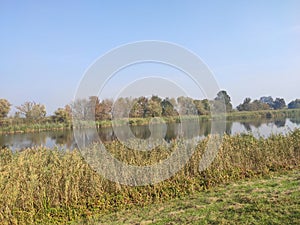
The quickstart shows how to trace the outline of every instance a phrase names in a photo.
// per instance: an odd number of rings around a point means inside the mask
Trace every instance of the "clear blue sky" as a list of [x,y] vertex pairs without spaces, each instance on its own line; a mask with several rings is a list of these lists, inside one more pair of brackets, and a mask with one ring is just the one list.
[[152,1],[22,1],[0,0],[0,71],[1,81],[0,98],[6,98],[15,106],[21,104],[25,101],[30,100],[45,104],[49,112],[63,106],[71,101],[82,76],[84,72],[95,59],[115,47],[130,42],[144,40],[163,40],[179,44],[191,50],[201,57],[214,73],[220,87],[228,91],[231,96],[234,105],[240,104],[245,97],[258,98],[265,95],[271,95],[275,97],[284,97],[287,102],[300,97],[300,1],[283,0],[227,1],[166,1],[160,0]]

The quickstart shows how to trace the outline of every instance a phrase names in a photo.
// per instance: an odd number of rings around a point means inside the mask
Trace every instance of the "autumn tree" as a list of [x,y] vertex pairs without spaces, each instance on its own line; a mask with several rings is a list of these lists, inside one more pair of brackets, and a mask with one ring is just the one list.
[[161,104],[162,110],[162,116],[168,117],[173,116],[178,116],[178,111],[177,113],[176,108],[177,104],[175,99],[174,98],[168,99],[170,98],[164,98],[166,99],[162,100]]
[[72,123],[71,122],[72,117],[71,114],[71,107],[68,105],[66,105],[65,108],[59,108],[55,111],[53,116],[53,120],[56,122],[68,124]]
[[255,100],[251,102],[251,98],[246,98],[243,103],[237,106],[237,109],[240,111],[251,111],[266,110],[271,109],[270,105],[269,104],[264,102],[260,100]]
[[153,95],[148,101],[146,105],[145,106],[145,117],[158,117],[162,115],[162,108],[161,104],[162,100],[160,97]]
[[97,118],[100,120],[111,120],[112,116],[112,110],[113,104],[113,100],[109,99],[105,99],[101,101],[99,105],[99,108],[97,108]]
[[4,99],[0,99],[0,119],[3,118],[5,118],[8,114],[10,110],[11,104],[7,101],[9,100]]
[[181,96],[177,98],[177,102],[180,115],[197,115],[197,110],[192,98],[188,97]]
[[251,104],[251,108],[250,106],[251,111],[267,110],[272,109],[272,107],[270,107],[270,105],[266,103],[264,103],[258,100],[254,100]]
[[193,101],[195,106],[197,110],[197,114],[200,115],[208,115],[210,111],[209,101],[207,99],[201,100],[196,99]]
[[45,118],[46,114],[46,109],[44,105],[38,103],[32,102],[26,102],[20,106],[17,106],[16,108],[19,112],[19,113],[25,117],[27,121],[31,122],[36,121],[38,122]]
[[140,118],[145,117],[146,108],[148,103],[148,99],[145,97],[140,97],[133,100],[132,107],[129,114],[129,117],[136,118]]

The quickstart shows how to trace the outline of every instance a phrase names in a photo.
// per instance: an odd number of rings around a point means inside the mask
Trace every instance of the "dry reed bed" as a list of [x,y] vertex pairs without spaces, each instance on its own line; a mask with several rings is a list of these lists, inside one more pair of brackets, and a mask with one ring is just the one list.
[[[96,173],[83,159],[79,151],[69,151],[63,152],[56,149],[49,149],[41,147],[29,149],[14,154],[8,149],[0,149],[0,224],[42,224],[65,223],[72,220],[87,217],[92,214],[128,208],[134,205],[142,206],[150,203],[161,202],[168,199],[180,197],[193,192],[202,190],[218,184],[248,177],[260,176],[275,171],[299,169],[300,161],[300,130],[296,130],[286,135],[274,135],[266,139],[257,139],[250,135],[225,136],[217,156],[212,164],[207,170],[199,172],[197,168],[208,139],[200,142],[195,152],[187,165],[174,176],[167,180],[158,184],[139,187],[122,186],[106,180]],[[106,143],[107,148],[118,158],[122,160],[127,160],[134,164],[148,164],[153,163],[171,154],[169,150],[161,146],[150,153],[142,153],[142,155],[134,151],[130,152],[118,142]],[[171,144],[179,145],[180,139]]]

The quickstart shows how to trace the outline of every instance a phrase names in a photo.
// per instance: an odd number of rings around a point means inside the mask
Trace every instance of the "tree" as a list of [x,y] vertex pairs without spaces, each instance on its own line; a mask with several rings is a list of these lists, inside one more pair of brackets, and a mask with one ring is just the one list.
[[295,99],[297,100],[291,101],[288,105],[288,109],[293,109],[300,108],[300,99]]
[[286,104],[284,99],[282,98],[276,98],[274,101],[273,98],[271,96],[265,97],[267,96],[262,96],[264,97],[261,97],[259,101],[262,103],[268,104],[271,109],[281,109],[287,106],[286,105]]
[[274,110],[278,109],[282,109],[286,107],[286,104],[284,99],[282,98],[276,98],[274,102],[273,103],[273,109],[276,109]]
[[251,98],[247,97],[248,98],[245,98],[243,103],[237,106],[237,109],[240,111],[251,111],[251,104],[250,106],[251,102]]
[[71,112],[70,108],[71,109],[69,105],[66,105],[65,108],[58,108],[54,113],[53,120],[56,122],[68,124],[72,123],[71,122]]
[[240,111],[253,111],[262,110],[266,110],[271,108],[268,104],[263,102],[260,100],[255,100],[252,102],[251,103],[251,98],[245,98],[244,102],[236,107]]
[[231,102],[231,98],[225,90],[221,90],[223,91],[218,92],[217,97],[213,100],[215,100],[214,107],[218,110],[224,102],[226,108],[226,112],[228,112],[232,111],[233,108]]
[[177,98],[178,107],[180,115],[197,115],[197,109],[193,101],[195,101],[192,98],[188,97],[181,96]]
[[270,96],[266,96],[268,97],[264,96],[262,97],[261,97],[259,101],[263,103],[268,104],[270,108],[273,108],[274,102],[273,98]]
[[258,100],[254,100],[250,105],[250,111],[266,110],[268,110],[272,108],[273,107],[268,106],[270,105],[266,103],[264,103]]
[[148,103],[148,99],[145,97],[140,97],[138,98],[133,100],[132,108],[130,110],[129,117],[134,118],[141,118],[145,117],[146,108]]
[[197,114],[200,115],[208,115],[210,110],[209,105],[209,103],[207,99],[201,100],[194,99],[196,100],[193,101],[195,106],[197,110]]
[[72,115],[78,120],[88,120],[89,118],[89,101],[86,99],[77,99],[71,103]]
[[97,121],[101,119],[101,107],[99,98],[96,96],[91,96],[90,95],[89,100],[87,107],[88,105],[89,118],[87,118],[91,120],[94,119]]
[[112,110],[113,104],[113,100],[109,99],[104,99],[104,101],[103,99],[99,105],[99,109],[97,109],[97,118],[99,118],[101,120],[111,120],[112,116]]
[[113,117],[116,118],[127,118],[129,116],[130,106],[132,103],[130,98],[126,97],[127,98],[120,97],[116,99],[113,105],[112,114]]
[[46,117],[46,109],[44,105],[38,103],[32,102],[26,102],[20,106],[18,106],[16,107],[23,116],[25,116],[26,120],[32,122],[32,121],[36,121],[38,122]]
[[3,118],[5,118],[9,112],[10,110],[11,104],[7,101],[9,100],[4,99],[0,99],[0,119]]
[[178,116],[178,112],[176,110],[176,100],[174,98],[168,99],[170,98],[166,98],[161,102],[162,114],[163,116],[167,117],[174,116]]
[[153,95],[148,101],[146,105],[145,112],[145,117],[158,117],[162,115],[162,107],[161,105],[162,99],[157,96]]

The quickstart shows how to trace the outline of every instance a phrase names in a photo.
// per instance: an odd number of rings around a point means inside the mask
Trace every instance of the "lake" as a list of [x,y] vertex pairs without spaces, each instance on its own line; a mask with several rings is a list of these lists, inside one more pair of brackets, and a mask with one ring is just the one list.
[[[0,135],[0,147],[5,146],[15,151],[34,146],[45,146],[50,148],[57,147],[61,149],[73,149],[77,147],[76,142],[73,136],[73,131],[69,130],[64,130],[60,131],[51,131],[36,133],[15,134],[5,135]],[[243,133],[251,133],[256,137],[262,137],[266,138],[272,134],[285,134],[290,131],[300,127],[300,118],[285,118],[287,119],[273,120],[236,121],[226,121],[226,133],[232,135]],[[157,133],[162,133],[165,140],[169,142],[170,140],[175,139],[181,135],[185,138],[193,138],[195,137],[202,138],[208,135],[211,129],[211,122],[201,122],[200,127],[192,121],[187,123],[187,128],[189,129],[182,130],[180,124],[174,123],[168,124],[165,126],[156,123],[154,129]],[[96,136],[89,140],[91,142],[99,140],[99,138],[104,142],[108,142],[116,139],[117,138],[113,128],[109,127],[110,128],[101,128],[98,132],[99,136]],[[152,134],[148,126],[132,126],[130,128],[135,137],[143,139],[146,139]],[[119,127],[118,138],[121,134],[123,140],[129,137],[129,135],[127,131],[122,132],[122,127]],[[93,131],[91,129],[85,129],[80,131],[83,135]]]

